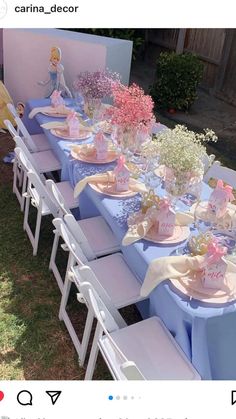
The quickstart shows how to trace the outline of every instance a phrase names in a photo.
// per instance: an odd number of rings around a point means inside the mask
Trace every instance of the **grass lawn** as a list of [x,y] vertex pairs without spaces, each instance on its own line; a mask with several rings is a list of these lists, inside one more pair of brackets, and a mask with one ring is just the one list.
[[[63,322],[59,322],[58,315],[60,300],[60,292],[53,276],[48,269],[51,247],[53,237],[51,219],[47,217],[43,222],[38,255],[33,257],[31,244],[22,228],[23,222],[23,215],[20,211],[18,202],[12,191],[12,165],[2,164],[2,158],[8,151],[13,150],[14,146],[8,135],[0,134],[0,249],[0,380],[16,380],[27,379],[50,380],[78,380],[83,379],[85,370],[79,367],[77,355]],[[84,321],[86,312],[83,306],[79,304],[72,298],[69,309],[74,322],[77,326]],[[99,379],[111,378],[101,359],[94,378]],[[60,257],[63,266],[63,252]]]

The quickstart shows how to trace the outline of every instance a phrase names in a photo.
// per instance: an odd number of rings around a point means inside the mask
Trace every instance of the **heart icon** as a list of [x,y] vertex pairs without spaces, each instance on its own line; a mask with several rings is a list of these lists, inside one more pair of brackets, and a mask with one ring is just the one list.
[[2,401],[4,397],[4,394],[1,390],[0,392],[0,401]]

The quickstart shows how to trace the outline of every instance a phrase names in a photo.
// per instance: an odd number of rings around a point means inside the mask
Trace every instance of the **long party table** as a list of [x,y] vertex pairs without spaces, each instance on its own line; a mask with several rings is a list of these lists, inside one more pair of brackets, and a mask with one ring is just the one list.
[[[236,359],[235,355],[236,347],[236,301],[222,304],[209,304],[190,297],[177,290],[170,281],[166,279],[150,295],[148,304],[140,306],[143,317],[154,315],[160,316],[177,341],[191,361],[203,379],[236,379]],[[79,197],[81,219],[101,214],[110,226],[116,236],[121,242],[127,230],[127,217],[140,208],[140,195],[131,198],[121,199],[115,199],[96,192],[88,185]],[[86,176],[113,169],[115,164],[89,164],[73,159],[70,154],[70,147],[71,141],[67,141],[57,138],[48,130],[44,130],[53,150],[62,163],[62,180],[69,180],[73,188],[77,182]],[[156,258],[173,254],[176,250],[176,245],[158,245],[146,240],[141,240],[133,245],[122,247],[122,251],[126,260],[130,267],[142,283],[149,265],[152,260]],[[32,121],[26,117],[33,108],[49,104],[46,99],[30,100],[26,106],[24,122],[31,133],[41,132],[40,124],[56,119],[39,113]],[[208,185],[203,184],[202,199],[208,199],[211,190]],[[163,196],[164,191],[160,185],[157,192]],[[92,141],[91,137],[87,142]],[[193,234],[197,233],[193,229]]]

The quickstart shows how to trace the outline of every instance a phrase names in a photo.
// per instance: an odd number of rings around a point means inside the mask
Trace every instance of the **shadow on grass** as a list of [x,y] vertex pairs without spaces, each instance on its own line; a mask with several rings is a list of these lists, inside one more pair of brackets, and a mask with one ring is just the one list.
[[[0,216],[1,220],[0,240],[2,244],[0,248],[0,379],[79,380],[84,378],[85,369],[79,367],[77,355],[63,322],[59,322],[58,315],[61,295],[53,275],[48,270],[49,261],[53,237],[51,220],[49,216],[42,221],[38,255],[35,258],[32,254],[32,248],[26,234],[22,229],[23,221],[23,214],[19,211],[19,206],[9,187],[1,188]],[[77,302],[75,288],[71,292],[68,307],[68,311],[80,339],[86,317],[86,308]],[[93,379],[110,379],[111,377],[100,356]],[[122,313],[131,323],[141,319],[135,307],[129,307]],[[66,266],[67,259],[65,253],[59,250],[58,261],[62,268]],[[31,221],[33,225],[35,214],[31,214]]]
[[[43,217],[37,257],[32,255],[32,248],[27,236],[23,229],[23,215],[20,211],[18,202],[12,192],[12,165],[5,165],[0,161],[0,300],[0,380],[80,380],[84,379],[85,368],[79,368],[78,357],[64,324],[58,317],[61,295],[53,275],[48,269],[53,237],[51,217]],[[77,302],[75,290],[72,289],[68,306],[68,310],[76,331],[80,337],[86,316],[86,308]],[[108,370],[100,355],[93,379],[104,380],[111,378]],[[7,134],[1,134],[0,139],[0,159],[15,146]],[[132,323],[141,319],[135,307],[129,307],[122,312],[127,322]],[[59,248],[57,260],[63,273],[65,271],[68,256]],[[35,218],[35,213],[31,213],[30,219],[33,226]]]

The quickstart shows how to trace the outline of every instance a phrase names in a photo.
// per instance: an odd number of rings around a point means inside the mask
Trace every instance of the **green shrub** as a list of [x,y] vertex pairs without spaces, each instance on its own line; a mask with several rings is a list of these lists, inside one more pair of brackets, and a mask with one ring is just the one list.
[[150,92],[157,106],[162,109],[166,109],[185,110],[189,109],[192,104],[197,97],[196,92],[197,87],[202,77],[203,71],[203,64],[196,55],[189,53],[183,54],[169,53],[161,53],[157,62],[156,79],[150,90]]

